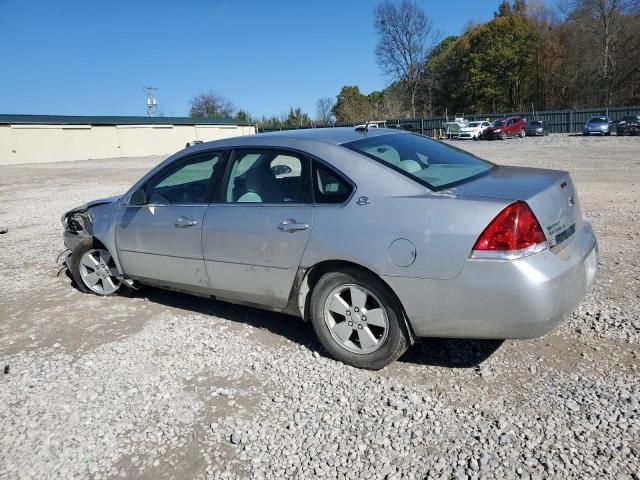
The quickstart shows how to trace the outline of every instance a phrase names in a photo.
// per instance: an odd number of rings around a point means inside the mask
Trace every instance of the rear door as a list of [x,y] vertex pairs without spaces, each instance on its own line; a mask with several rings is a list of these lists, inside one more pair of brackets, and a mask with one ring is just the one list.
[[313,211],[310,193],[309,159],[304,155],[288,151],[263,148],[234,150],[229,162],[228,172],[217,202],[206,209],[202,233],[205,267],[216,296],[281,308],[286,306],[301,258],[309,239],[313,224]]
[[216,181],[221,181],[224,173],[224,152],[212,151],[193,155],[172,163],[148,181],[143,187],[147,201],[145,205],[131,205],[124,207],[116,226],[116,243],[119,256],[124,272],[130,277],[165,286],[171,286],[193,290],[208,290],[210,286],[204,265],[202,246],[202,226],[205,212]]

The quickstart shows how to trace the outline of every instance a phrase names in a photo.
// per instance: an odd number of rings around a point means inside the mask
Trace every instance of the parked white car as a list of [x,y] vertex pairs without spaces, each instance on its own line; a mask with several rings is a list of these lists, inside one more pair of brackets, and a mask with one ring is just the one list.
[[490,126],[490,123],[486,121],[473,121],[466,126],[459,129],[458,139],[471,139],[478,140],[480,135],[484,130]]

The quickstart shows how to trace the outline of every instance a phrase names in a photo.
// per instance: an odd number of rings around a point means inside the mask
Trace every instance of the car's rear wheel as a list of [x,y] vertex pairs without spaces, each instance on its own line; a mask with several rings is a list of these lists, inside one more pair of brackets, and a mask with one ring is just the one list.
[[500,135],[500,139],[502,140],[506,140],[507,138],[507,137],[506,133],[502,132]]
[[127,293],[131,290],[123,284],[114,261],[110,253],[103,246],[94,244],[93,238],[87,238],[77,245],[71,255],[69,267],[74,280],[78,288],[85,293],[91,293],[104,296],[112,295],[118,293]]
[[519,134],[520,138],[524,138],[526,134],[524,129],[520,131]]
[[394,296],[387,286],[373,274],[356,269],[346,269],[342,271],[327,273],[320,278],[313,291],[311,299],[311,319],[315,333],[324,347],[333,358],[355,367],[376,370],[384,367],[395,360],[407,350],[408,339],[403,322],[402,311]]

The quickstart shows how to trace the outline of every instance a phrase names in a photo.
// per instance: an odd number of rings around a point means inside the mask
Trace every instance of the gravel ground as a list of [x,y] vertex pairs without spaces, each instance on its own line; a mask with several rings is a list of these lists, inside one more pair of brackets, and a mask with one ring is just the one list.
[[565,169],[571,172],[599,240],[601,259],[598,281],[577,312],[552,333],[537,340],[501,342],[425,339],[392,365],[379,372],[358,371],[325,357],[310,327],[295,318],[149,288],[131,297],[101,298],[78,293],[54,263],[62,247],[59,219],[64,211],[92,198],[120,193],[161,158],[127,159],[0,167],[0,224],[10,228],[0,239],[0,369],[0,479],[115,478],[177,479],[190,478],[525,478],[591,478],[640,479],[640,138],[550,136],[502,142],[451,142],[497,163]]

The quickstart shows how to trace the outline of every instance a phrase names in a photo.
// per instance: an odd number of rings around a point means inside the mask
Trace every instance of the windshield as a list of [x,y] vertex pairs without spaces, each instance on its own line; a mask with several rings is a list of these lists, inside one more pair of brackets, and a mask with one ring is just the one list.
[[468,125],[468,127],[477,127],[481,126],[481,122],[470,122]]
[[343,146],[362,154],[379,162],[432,189],[439,189],[466,181],[489,171],[495,166],[491,163],[480,159],[462,150],[416,134],[387,134],[343,144]]
[[587,122],[590,123],[607,123],[607,118],[605,117],[593,117]]
[[505,124],[504,120],[496,120],[490,125],[493,127],[499,127],[504,125]]
[[530,124],[532,126],[540,126],[542,125],[542,121],[531,121]]

